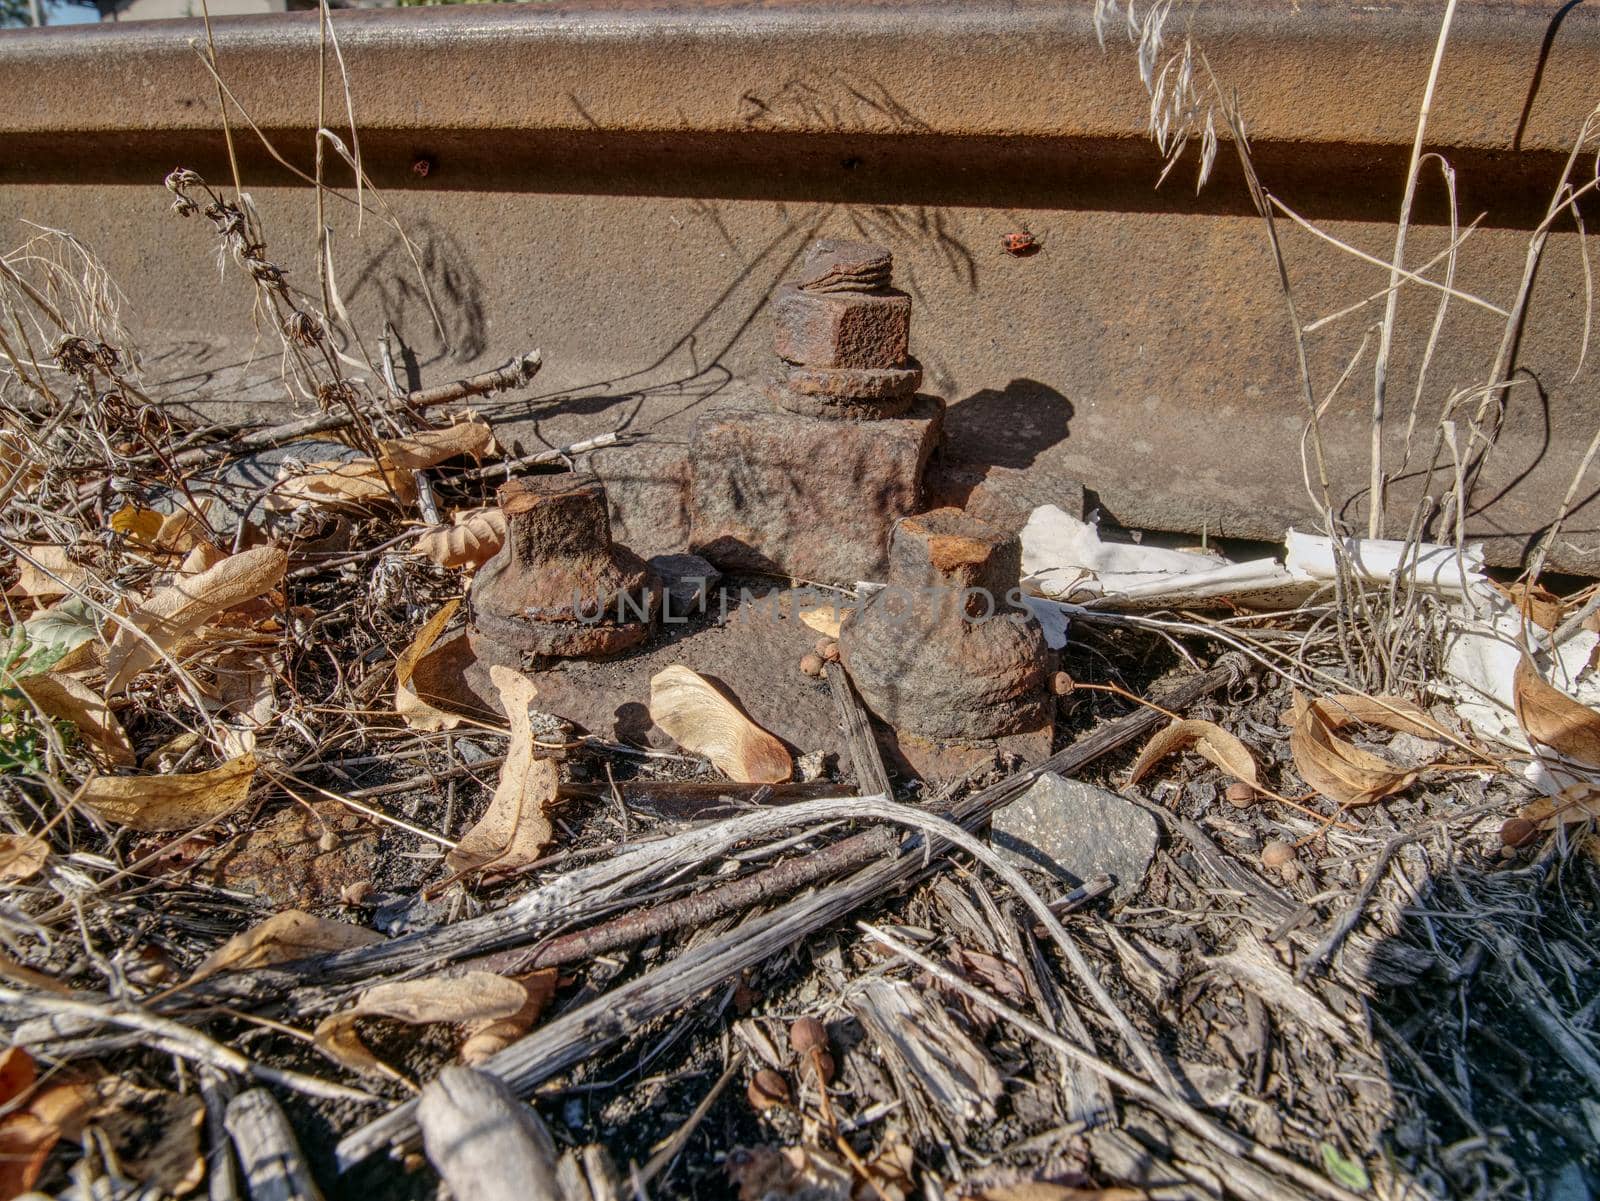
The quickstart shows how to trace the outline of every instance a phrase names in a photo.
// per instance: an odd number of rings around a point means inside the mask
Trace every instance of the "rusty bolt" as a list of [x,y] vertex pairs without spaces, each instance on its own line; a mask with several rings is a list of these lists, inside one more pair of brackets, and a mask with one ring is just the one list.
[[963,741],[992,739],[1043,727],[1053,707],[1043,632],[1027,610],[1014,603],[1021,568],[1018,537],[949,507],[899,520],[890,538],[888,585],[868,599],[844,628],[840,638],[840,658],[870,711],[899,731],[932,740]]
[[660,606],[661,583],[637,555],[612,542],[605,489],[593,475],[573,473],[513,479],[500,487],[496,496],[508,527],[502,549],[476,574],[468,596],[472,633],[503,654],[509,650],[532,656],[603,656],[626,650],[645,640],[653,628]]
[[761,1069],[755,1073],[747,1087],[747,1098],[753,1109],[760,1113],[775,1107],[788,1106],[791,1102],[791,1095],[787,1082],[782,1075],[771,1069]]
[[785,365],[784,378],[773,388],[772,397],[781,407],[810,416],[869,418],[899,415],[911,404],[923,373],[908,353],[911,302],[909,295],[891,288],[892,256],[887,249],[858,241],[821,240],[811,246],[797,280],[779,289],[773,298],[774,350]]

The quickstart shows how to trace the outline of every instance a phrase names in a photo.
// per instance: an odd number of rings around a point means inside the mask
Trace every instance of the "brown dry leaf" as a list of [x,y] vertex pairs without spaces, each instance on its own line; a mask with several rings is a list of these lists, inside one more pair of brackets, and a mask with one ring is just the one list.
[[1508,585],[1491,582],[1494,587],[1508,599],[1528,621],[1547,631],[1554,631],[1561,623],[1565,615],[1566,606],[1560,597],[1539,585],[1520,581]]
[[507,1017],[489,1020],[469,1026],[459,1054],[463,1063],[472,1066],[483,1062],[521,1037],[535,1024],[554,995],[560,975],[556,968],[546,968],[515,978],[525,990],[527,999],[520,1011]]
[[1258,785],[1256,765],[1247,747],[1236,737],[1213,722],[1195,719],[1176,719],[1150,739],[1136,760],[1129,779],[1129,784],[1137,784],[1157,762],[1176,751],[1192,748],[1203,757],[1235,778],[1254,787]]
[[112,530],[126,537],[131,542],[153,550],[157,545],[157,537],[165,520],[165,515],[156,510],[145,508],[135,504],[127,504],[111,516],[108,523]]
[[517,981],[488,972],[471,971],[455,977],[422,979],[375,986],[362,993],[350,1009],[328,1016],[313,1030],[314,1044],[341,1065],[357,1071],[388,1072],[386,1066],[370,1053],[356,1030],[357,1019],[382,1016],[414,1025],[438,1023],[482,1023],[509,1019],[520,1013],[528,1002],[529,990]]
[[1296,719],[1290,733],[1290,749],[1301,776],[1312,789],[1345,806],[1361,806],[1373,803],[1410,785],[1416,778],[1416,772],[1401,769],[1378,756],[1336,737],[1329,728],[1320,708],[1296,693],[1295,697]]
[[66,548],[58,546],[39,546],[28,548],[28,554],[39,566],[19,558],[18,563],[20,574],[17,582],[5,591],[7,596],[30,599],[37,604],[44,604],[68,595],[75,589],[81,590],[91,579],[88,569],[70,559]]
[[415,498],[415,483],[409,472],[385,467],[369,456],[342,461],[318,461],[299,468],[287,463],[280,467],[277,481],[268,499],[269,506],[277,510],[292,509],[302,503],[336,509],[360,509],[376,504],[409,503]]
[[1578,784],[1564,789],[1555,797],[1540,797],[1522,809],[1519,815],[1547,831],[1553,830],[1559,825],[1579,824],[1600,818],[1600,791],[1588,785]]
[[[229,556],[193,577],[183,578],[160,590],[135,609],[127,621],[166,651],[182,637],[195,632],[212,617],[271,591],[284,579],[288,555],[277,547],[261,547]],[[159,660],[156,651],[130,628],[118,628],[106,660],[108,697],[122,690],[136,675]]]
[[7,1106],[33,1086],[37,1074],[34,1062],[28,1052],[20,1047],[12,1046],[0,1053],[0,1106]]
[[390,467],[404,471],[428,469],[453,457],[466,455],[478,460],[495,451],[495,445],[490,426],[480,420],[462,420],[446,428],[425,430],[404,437],[382,441],[379,446],[384,459]]
[[[1310,701],[1319,711],[1319,715],[1330,730],[1338,730],[1354,723],[1373,725],[1431,740],[1449,740],[1451,733],[1419,706],[1401,697],[1391,695],[1335,694]],[[1281,716],[1283,723],[1292,727],[1297,719],[1298,710],[1292,709]]]
[[181,831],[203,824],[236,808],[245,801],[257,766],[253,753],[229,760],[208,771],[185,774],[159,774],[139,776],[100,776],[87,785],[80,799],[83,805],[103,820],[144,832]]
[[231,937],[197,968],[192,979],[199,980],[223,970],[241,970],[264,967],[331,952],[368,945],[385,940],[377,931],[347,923],[316,917],[298,910],[287,910]]
[[27,880],[42,870],[48,859],[50,848],[46,840],[25,834],[0,834],[0,882]]
[[1545,746],[1587,767],[1600,767],[1600,714],[1571,698],[1545,681],[1527,655],[1523,655],[1513,678],[1514,714],[1530,742]]
[[504,513],[499,508],[485,508],[456,514],[452,525],[432,529],[417,539],[414,545],[416,551],[440,566],[447,568],[474,568],[480,566],[497,553],[505,539],[507,527]]
[[15,685],[38,710],[53,719],[71,722],[87,744],[99,754],[105,764],[115,767],[133,766],[137,761],[133,747],[119,721],[103,698],[79,680],[55,671],[23,677]]
[[747,783],[777,783],[789,780],[793,769],[791,757],[781,742],[750,720],[739,707],[702,676],[681,665],[672,665],[652,677],[649,710],[652,720],[684,749],[704,756],[731,780]]
[[246,754],[255,749],[257,731],[266,727],[276,714],[275,677],[267,656],[256,650],[236,649],[218,656],[213,666],[215,685],[215,711],[224,718],[222,751],[230,756]]
[[28,488],[39,482],[44,477],[44,470],[34,449],[14,430],[0,430],[0,488]]
[[394,705],[396,712],[411,728],[431,732],[453,729],[460,723],[460,717],[439,709],[421,699],[412,685],[412,678],[418,666],[433,648],[460,606],[460,599],[448,601],[423,625],[409,647],[397,658],[395,672],[396,684]]
[[446,865],[456,873],[490,865],[498,874],[513,871],[538,859],[553,836],[553,827],[545,811],[555,800],[559,784],[559,770],[552,760],[534,757],[534,738],[529,710],[538,690],[529,678],[506,666],[490,666],[490,677],[498,691],[512,733],[493,799],[484,815],[446,856]]
[[0,1123],[0,1197],[8,1201],[30,1191],[39,1178],[50,1152],[60,1137],[59,1131],[29,1111],[9,1113]]

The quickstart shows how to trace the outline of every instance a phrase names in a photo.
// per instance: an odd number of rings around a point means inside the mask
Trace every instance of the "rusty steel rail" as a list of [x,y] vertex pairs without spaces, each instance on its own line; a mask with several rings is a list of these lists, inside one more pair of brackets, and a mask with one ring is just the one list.
[[[1029,502],[1068,497],[1081,482],[1113,517],[1130,524],[1277,540],[1288,522],[1308,520],[1294,349],[1263,232],[1226,146],[1214,181],[1196,197],[1191,163],[1157,191],[1158,157],[1143,135],[1149,104],[1121,35],[1098,47],[1086,3],[966,1],[610,3],[335,12],[367,169],[408,228],[446,318],[445,341],[431,330],[402,245],[380,221],[335,214],[354,315],[396,324],[430,383],[539,343],[548,363],[531,412],[554,443],[622,427],[643,433],[636,471],[659,484],[697,411],[742,399],[765,366],[764,301],[810,235],[865,235],[890,247],[917,305],[912,338],[930,390],[952,402],[944,491],[957,500],[977,482]],[[179,162],[221,183],[229,173],[198,21],[21,30],[0,34],[0,213],[73,230],[97,247],[130,297],[130,318],[152,348],[146,374],[179,380],[193,401],[237,397],[252,335],[244,286],[215,285],[202,234],[167,217],[155,185]],[[1340,238],[1385,259],[1443,3],[1209,2],[1168,23],[1171,42],[1189,32],[1242,104],[1265,185]],[[1536,226],[1581,123],[1600,99],[1600,12],[1576,3],[1466,3],[1455,19],[1427,140],[1456,167],[1461,220],[1483,219],[1464,247],[1456,287],[1509,307]],[[1519,560],[1555,511],[1597,420],[1595,358],[1579,363],[1585,282],[1571,221],[1545,249],[1504,444],[1468,528],[1501,563]],[[216,20],[217,63],[239,105],[293,163],[309,171],[317,105],[318,22],[314,13]],[[311,193],[262,150],[233,113],[242,166],[280,258],[300,280],[313,278]],[[1321,317],[1382,288],[1385,271],[1291,229],[1284,234],[1302,314]],[[1483,379],[1501,336],[1493,314],[1454,304],[1421,404],[1424,430],[1446,396]],[[1371,350],[1328,411],[1329,456],[1340,501],[1362,504]],[[1435,294],[1407,289],[1389,389],[1404,411],[1433,317]],[[1318,389],[1329,389],[1375,316],[1370,308],[1312,338]],[[1429,168],[1410,261],[1434,256],[1448,237],[1437,169]],[[1600,520],[1580,510],[1553,558],[1566,568],[1600,570]],[[649,492],[618,532],[639,550],[672,542],[672,519]],[[1025,225],[1045,247],[1028,260],[1004,255],[1000,236]]]

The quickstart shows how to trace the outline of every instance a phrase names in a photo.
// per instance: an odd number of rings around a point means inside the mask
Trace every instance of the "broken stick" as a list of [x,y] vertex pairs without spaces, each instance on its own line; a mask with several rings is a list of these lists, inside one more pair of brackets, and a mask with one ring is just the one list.
[[416,1105],[426,1155],[456,1198],[475,1201],[565,1201],[557,1182],[554,1149],[551,1137],[532,1109],[512,1095],[498,1079],[470,1068],[449,1066],[424,1088]]
[[[830,889],[796,899],[744,923],[568,1013],[506,1048],[490,1061],[493,1071],[520,1094],[634,1034],[648,1023],[677,1010],[751,966],[848,917],[857,908],[916,877],[928,859],[949,849],[943,840],[914,833],[901,842],[898,854],[866,867]],[[1159,709],[1145,708],[1119,718],[1045,760],[952,805],[941,814],[969,828],[980,825],[1047,771],[1072,774],[1092,761],[1147,734],[1165,720]],[[341,1172],[385,1148],[413,1145],[416,1135],[415,1102],[407,1102],[346,1136],[335,1149]],[[1224,664],[1184,682],[1157,700],[1162,709],[1180,709],[1240,678],[1243,663],[1230,657]],[[867,837],[870,831],[844,840],[839,846]]]

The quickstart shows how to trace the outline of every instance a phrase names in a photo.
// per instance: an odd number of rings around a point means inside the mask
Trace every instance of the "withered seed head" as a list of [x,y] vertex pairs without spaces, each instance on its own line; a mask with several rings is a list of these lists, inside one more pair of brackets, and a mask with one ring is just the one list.
[[791,1095],[786,1079],[773,1069],[761,1069],[754,1074],[747,1088],[747,1100],[758,1113],[774,1107],[790,1105]]
[[1228,786],[1224,793],[1225,799],[1236,808],[1247,808],[1254,804],[1257,798],[1256,790],[1242,781],[1236,781]]
[[811,1017],[804,1017],[794,1022],[789,1029],[790,1046],[797,1056],[804,1058],[813,1050],[827,1051],[829,1047],[829,1039],[825,1028],[821,1022]]

